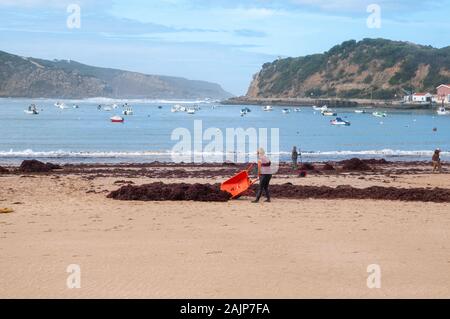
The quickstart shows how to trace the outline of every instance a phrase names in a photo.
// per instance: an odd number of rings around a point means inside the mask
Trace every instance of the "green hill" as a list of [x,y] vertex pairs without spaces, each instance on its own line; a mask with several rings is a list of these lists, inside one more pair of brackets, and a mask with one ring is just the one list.
[[450,83],[450,47],[439,49],[428,46],[417,45],[412,43],[387,40],[383,39],[365,39],[358,42],[354,40],[347,41],[334,47],[325,53],[293,58],[280,59],[273,62],[264,64],[261,71],[254,77],[247,94],[247,98],[282,98],[321,97],[358,98],[392,99],[403,95],[405,90],[434,92],[436,87],[443,83]]
[[151,75],[114,69],[94,67],[82,64],[74,61],[60,60],[53,61],[31,58],[26,58],[0,51],[0,97],[62,98],[78,98],[101,97],[124,98],[170,98],[187,99],[204,98],[221,99],[231,97],[229,93],[223,90],[218,84],[202,81],[195,81],[174,77],[155,75]]

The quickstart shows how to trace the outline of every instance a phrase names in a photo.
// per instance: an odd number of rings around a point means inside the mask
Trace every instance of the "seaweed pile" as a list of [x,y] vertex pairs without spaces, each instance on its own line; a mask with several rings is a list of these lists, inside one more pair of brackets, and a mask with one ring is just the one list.
[[343,164],[343,170],[348,171],[370,171],[371,169],[371,167],[366,163],[362,160],[358,158],[352,158],[352,159],[340,162]]
[[45,163],[35,160],[24,160],[19,168],[19,172],[26,173],[41,173],[50,172],[56,169],[61,169],[60,165],[56,165],[51,163]]
[[[363,199],[384,200],[407,201],[446,203],[450,202],[450,190],[439,188],[430,189],[424,188],[406,188],[384,187],[375,186],[366,188],[356,188],[346,185],[339,186],[335,188],[324,186],[301,186],[288,183],[280,185],[272,185],[270,188],[271,195],[275,198],[298,199]],[[253,195],[256,189],[255,186],[249,194]]]
[[187,184],[183,183],[175,184],[166,184],[159,182],[140,186],[128,185],[124,186],[117,190],[110,193],[107,197],[118,200],[152,201],[189,201],[212,202],[225,202],[229,200],[231,196],[228,193],[221,191],[219,185],[201,184]]
[[[439,188],[430,189],[422,188],[407,188],[381,187],[377,186],[366,188],[356,188],[346,185],[339,186],[335,188],[324,186],[308,186],[294,185],[290,183],[279,185],[272,185],[270,188],[271,193],[274,198],[294,199],[362,199],[385,200],[426,202],[445,203],[450,202],[450,190]],[[108,198],[119,200],[152,201],[191,201],[214,202],[227,202],[230,198],[230,194],[220,191],[220,184],[174,184],[154,183],[140,186],[129,185],[121,187],[120,189],[109,194]],[[245,194],[249,196],[254,196],[257,186],[255,185]]]
[[9,170],[1,166],[0,167],[0,174],[8,174],[9,172]]

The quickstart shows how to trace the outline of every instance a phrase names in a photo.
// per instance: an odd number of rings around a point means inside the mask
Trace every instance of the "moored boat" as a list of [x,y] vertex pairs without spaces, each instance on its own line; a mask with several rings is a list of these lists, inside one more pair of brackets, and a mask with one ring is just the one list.
[[123,117],[119,116],[114,116],[110,118],[111,122],[114,123],[124,123],[125,119]]
[[324,116],[337,116],[337,113],[334,112],[330,110],[326,111],[322,111],[321,114]]
[[382,118],[387,117],[387,114],[384,112],[374,112],[373,114],[372,112],[373,116]]
[[134,112],[132,107],[126,107],[124,111],[123,112],[122,111],[123,115],[128,116],[134,115]]
[[325,105],[321,107],[315,106],[313,106],[313,109],[317,111],[326,111],[328,110],[328,106],[326,105]]
[[331,124],[337,126],[349,126],[352,124],[348,121],[346,121],[339,117],[338,117],[335,119],[330,121]]
[[25,113],[31,115],[38,115],[39,113],[37,109],[37,106],[35,104],[31,104],[26,111],[25,109],[24,111]]
[[450,113],[450,111],[446,110],[446,108],[442,106],[443,107],[441,107],[437,110],[437,114],[440,115],[449,115]]

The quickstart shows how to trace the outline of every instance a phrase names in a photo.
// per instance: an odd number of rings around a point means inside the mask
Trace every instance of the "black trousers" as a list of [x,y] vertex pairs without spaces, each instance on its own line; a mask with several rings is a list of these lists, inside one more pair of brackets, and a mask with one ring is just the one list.
[[269,175],[261,175],[259,187],[257,194],[256,200],[259,201],[262,195],[263,190],[264,191],[266,196],[269,201],[270,199],[269,184],[271,180],[272,176],[272,175],[267,174]]

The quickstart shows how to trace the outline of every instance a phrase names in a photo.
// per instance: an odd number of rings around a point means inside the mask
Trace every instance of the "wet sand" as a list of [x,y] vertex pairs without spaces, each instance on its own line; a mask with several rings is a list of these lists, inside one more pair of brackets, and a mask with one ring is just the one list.
[[[108,194],[126,184],[141,185],[155,182],[216,184],[243,167],[215,165],[119,165],[66,166],[61,170],[39,174],[17,172],[15,168],[9,168],[9,174],[0,174],[0,207],[14,208],[14,214],[0,214],[0,298],[250,298],[394,298],[450,298],[450,203],[440,203],[345,199],[290,199],[274,198],[272,203],[250,204],[251,197],[222,203],[206,202],[154,202],[122,201],[107,199]],[[450,190],[448,165],[444,174],[431,174],[429,164],[419,163],[372,165],[370,171],[341,172],[339,164],[333,164],[338,171],[324,172],[317,163],[307,178],[300,178],[285,165],[273,180],[273,184],[291,183],[295,185],[336,187],[346,184],[358,189],[376,186],[408,189],[437,187]],[[381,289],[368,289],[367,284],[367,265],[380,264],[382,274]],[[66,267],[77,263],[81,268],[81,289],[68,289]]]

